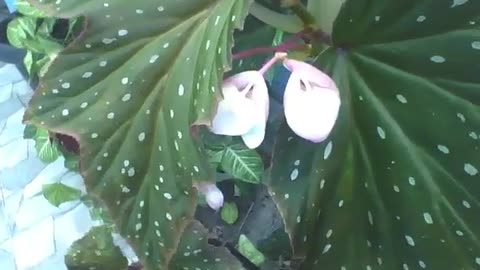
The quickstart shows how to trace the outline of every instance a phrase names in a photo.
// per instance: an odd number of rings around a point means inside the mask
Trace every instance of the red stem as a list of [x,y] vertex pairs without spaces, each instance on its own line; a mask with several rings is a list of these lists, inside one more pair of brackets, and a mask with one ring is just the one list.
[[269,47],[259,47],[243,51],[232,55],[232,60],[240,59],[252,56],[258,54],[265,54],[275,52],[283,52],[288,50],[293,49],[301,48],[305,46],[305,44],[300,44],[296,43],[297,40],[305,36],[305,32],[301,31],[292,36],[287,40],[281,44],[277,46]]

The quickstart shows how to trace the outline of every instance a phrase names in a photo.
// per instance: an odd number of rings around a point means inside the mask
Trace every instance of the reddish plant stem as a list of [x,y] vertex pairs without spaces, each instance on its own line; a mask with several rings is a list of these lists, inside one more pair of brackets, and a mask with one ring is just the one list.
[[305,32],[301,31],[292,36],[287,40],[283,43],[277,46],[269,47],[259,47],[247,50],[237,53],[232,56],[233,60],[240,59],[248,57],[259,54],[265,54],[275,52],[283,52],[292,49],[304,48],[305,44],[301,44],[297,43],[297,41],[305,36]]

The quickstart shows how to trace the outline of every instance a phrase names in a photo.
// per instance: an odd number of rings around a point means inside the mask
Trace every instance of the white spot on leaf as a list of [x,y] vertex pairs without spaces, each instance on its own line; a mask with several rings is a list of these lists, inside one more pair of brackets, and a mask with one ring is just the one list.
[[125,102],[129,100],[130,100],[131,96],[131,95],[132,94],[128,93],[126,94],[122,97],[122,101]]
[[184,94],[184,89],[185,91],[183,84],[180,84],[178,88],[178,94],[179,96],[183,96]]
[[430,214],[426,212],[423,214],[424,219],[427,224],[433,224],[433,220]]
[[324,153],[324,158],[325,160],[328,159],[329,155],[330,156],[332,149],[333,145],[331,141],[330,141],[325,148]]
[[473,41],[471,44],[472,48],[478,50],[480,50],[480,41]]
[[409,177],[408,180],[410,184],[410,185],[414,186],[416,183],[415,179],[413,177]]
[[455,8],[454,7],[462,5],[468,2],[470,0],[453,0],[453,2],[451,6],[451,8]]
[[443,56],[435,55],[431,57],[430,60],[435,63],[444,63],[446,60]]
[[426,20],[426,17],[423,15],[421,15],[417,17],[416,21],[418,22],[422,22]]
[[441,152],[445,154],[449,154],[450,152],[448,148],[449,147],[447,147],[443,145],[437,145],[437,149]]
[[299,172],[297,168],[296,168],[291,172],[290,176],[290,180],[293,181],[294,181],[298,178]]
[[381,139],[385,139],[386,137],[385,131],[379,126],[377,126],[377,132],[379,136]]
[[150,63],[154,63],[159,57],[160,56],[156,54],[152,56],[151,56],[149,60]]
[[407,99],[402,95],[401,94],[397,94],[396,97],[398,101],[405,104],[406,102],[407,104]]
[[478,174],[478,169],[471,164],[470,163],[466,163],[464,166],[464,171],[469,175],[474,176]]
[[409,235],[405,235],[405,238],[407,242],[410,246],[415,246],[415,244],[414,239],[410,236]]
[[128,34],[128,30],[124,29],[122,29],[118,31],[118,35],[120,36],[124,36]]

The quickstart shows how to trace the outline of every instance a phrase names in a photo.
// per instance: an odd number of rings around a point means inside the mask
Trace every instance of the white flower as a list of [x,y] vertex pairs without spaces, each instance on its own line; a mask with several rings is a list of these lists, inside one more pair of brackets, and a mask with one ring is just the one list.
[[307,140],[317,143],[326,139],[334,127],[338,115],[341,102],[338,89],[334,81],[327,75],[310,64],[295,60],[289,59],[285,59],[283,63],[285,67],[292,72],[286,86],[283,103],[286,121],[290,128],[299,136]]
[[269,110],[269,102],[268,89],[264,79],[262,73],[258,71],[247,71],[235,75],[224,80],[222,87],[223,99],[219,102],[216,113],[212,121],[210,129],[213,133],[220,135],[237,136],[241,136],[246,146],[252,149],[258,147],[262,142],[265,136],[265,131]]
[[205,182],[200,182],[202,183],[198,183],[194,184],[194,185],[200,193],[204,194],[206,199],[206,201],[210,208],[217,210],[221,208],[223,206],[224,202],[224,198],[223,194],[219,188],[213,183]]

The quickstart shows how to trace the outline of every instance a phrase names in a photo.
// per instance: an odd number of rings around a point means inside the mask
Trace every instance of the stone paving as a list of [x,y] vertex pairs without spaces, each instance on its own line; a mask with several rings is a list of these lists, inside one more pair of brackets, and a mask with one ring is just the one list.
[[64,255],[72,242],[82,237],[92,226],[97,225],[92,219],[88,208],[81,201],[76,201],[64,203],[57,207],[50,204],[41,194],[43,184],[58,182],[85,191],[82,179],[79,174],[68,171],[64,166],[63,157],[50,164],[44,164],[37,156],[33,140],[23,139],[24,124],[22,122],[25,107],[33,92],[18,70],[15,65],[0,63],[0,270],[7,270],[48,270],[67,269],[64,264]]

